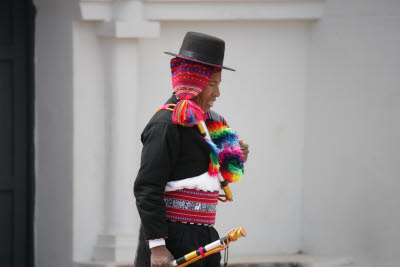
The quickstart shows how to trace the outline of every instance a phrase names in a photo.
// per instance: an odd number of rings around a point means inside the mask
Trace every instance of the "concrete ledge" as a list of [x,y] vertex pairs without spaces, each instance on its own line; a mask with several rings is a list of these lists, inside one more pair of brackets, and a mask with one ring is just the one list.
[[133,265],[133,263],[124,263],[106,262],[96,262],[92,261],[94,262],[79,262],[76,264],[80,267],[132,267]]
[[268,255],[264,256],[242,257],[230,257],[228,261],[228,266],[233,267],[336,267],[349,266],[349,264],[353,264],[352,258],[346,257],[339,258],[325,257],[306,254],[283,254],[281,255]]
[[160,33],[160,24],[157,22],[142,21],[134,22],[115,22],[103,22],[98,25],[97,33],[99,36],[117,38],[123,38],[127,39],[134,38],[155,38],[159,37]]
[[178,2],[172,1],[148,2],[144,5],[144,17],[149,20],[160,21],[223,21],[252,20],[291,20],[295,19],[304,20],[316,20],[322,17],[325,3],[324,0],[306,0],[302,1],[294,0],[282,1],[276,0],[274,1],[255,1],[227,2],[215,1],[211,2],[205,1],[182,1]]
[[[283,254],[281,255],[268,255],[264,256],[242,257],[230,257],[228,261],[228,266],[231,267],[359,267],[355,265],[354,266],[352,258],[346,257],[337,258],[317,256],[313,255],[303,254]],[[83,262],[78,265],[84,267],[132,267],[132,263],[91,262],[85,263]],[[223,262],[221,262],[221,266],[223,266]]]
[[[324,10],[325,0],[256,0],[248,1],[194,0],[157,0],[141,2],[129,1],[125,1],[121,2],[109,0],[79,0],[80,6],[81,16],[83,20],[92,21],[108,21],[115,20],[114,16],[118,13],[115,8],[120,2],[128,6],[137,4],[141,7],[128,9],[123,12],[127,18],[143,17],[143,19],[157,21],[222,21],[245,20],[291,20],[295,19],[306,20],[316,20],[322,17]],[[142,14],[142,6],[144,10]]]

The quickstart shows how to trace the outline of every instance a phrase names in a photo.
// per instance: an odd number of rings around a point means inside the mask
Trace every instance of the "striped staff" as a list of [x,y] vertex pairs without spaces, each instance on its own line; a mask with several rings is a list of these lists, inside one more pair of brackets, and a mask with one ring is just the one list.
[[196,250],[191,252],[180,258],[175,260],[170,264],[173,266],[184,267],[198,260],[208,256],[212,254],[217,253],[227,248],[228,248],[230,242],[235,241],[240,237],[246,237],[247,233],[243,227],[238,228],[240,229],[234,229],[228,232],[228,234],[222,238]]

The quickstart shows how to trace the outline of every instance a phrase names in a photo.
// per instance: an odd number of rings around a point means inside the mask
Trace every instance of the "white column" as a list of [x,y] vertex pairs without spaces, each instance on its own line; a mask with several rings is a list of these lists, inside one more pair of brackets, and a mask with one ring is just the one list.
[[[135,206],[133,194],[133,182],[139,167],[140,148],[136,146],[138,138],[136,128],[137,98],[139,87],[139,73],[138,38],[158,37],[160,29],[159,23],[144,21],[142,15],[143,9],[141,1],[127,0],[116,1],[90,2],[90,4],[96,4],[97,10],[102,10],[102,14],[109,14],[103,22],[98,23],[97,33],[102,49],[102,64],[104,69],[105,77],[98,77],[105,80],[106,96],[105,106],[106,112],[106,147],[107,158],[106,162],[107,178],[104,195],[104,207],[105,207],[103,232],[98,235],[93,255],[93,261],[100,266],[120,266],[117,264],[133,264],[137,241],[137,235],[139,227],[139,218],[135,218]],[[82,264],[90,267],[93,263]]]
[[108,109],[109,115],[108,120],[109,154],[108,177],[106,203],[107,210],[105,221],[105,231],[109,233],[126,233],[131,231],[132,227],[132,192],[131,183],[132,179],[136,174],[137,167],[136,162],[137,155],[135,129],[135,124],[136,106],[138,86],[138,73],[137,40],[128,40],[112,39],[106,41],[108,48],[110,60],[105,63],[110,80],[108,86]]
[[137,39],[104,38],[103,43],[105,73],[107,74],[106,91],[107,104],[106,108],[107,118],[106,129],[108,142],[106,151],[108,151],[107,160],[107,180],[104,195],[105,204],[104,233],[100,234],[94,251],[94,261],[105,261],[126,262],[133,261],[137,239],[138,224],[134,217],[134,203],[132,191],[133,180],[136,175],[138,167],[138,149],[135,144],[137,139],[135,127],[136,106],[138,85],[138,68]]

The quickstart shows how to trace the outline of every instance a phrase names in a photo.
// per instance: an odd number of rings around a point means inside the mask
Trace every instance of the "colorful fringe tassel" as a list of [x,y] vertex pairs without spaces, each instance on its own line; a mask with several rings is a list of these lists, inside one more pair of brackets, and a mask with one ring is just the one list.
[[228,127],[225,121],[214,121],[210,119],[206,119],[206,124],[211,136],[211,142],[205,138],[213,150],[210,154],[210,158],[209,175],[216,176],[220,172],[223,177],[230,183],[240,181],[244,173],[244,167],[243,165],[244,161],[237,134],[233,132],[231,128]]
[[173,114],[172,116],[172,120],[174,124],[178,124],[184,126],[188,126],[190,127],[195,125],[201,121],[205,119],[205,114],[201,107],[192,101],[188,100],[182,100],[178,102],[174,108]]

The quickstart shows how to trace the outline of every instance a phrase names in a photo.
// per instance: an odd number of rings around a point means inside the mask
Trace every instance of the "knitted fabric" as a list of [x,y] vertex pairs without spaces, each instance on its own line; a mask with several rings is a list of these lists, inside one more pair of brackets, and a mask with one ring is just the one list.
[[[244,169],[243,162],[244,164],[243,154],[240,147],[238,136],[228,125],[225,120],[219,121],[214,120],[210,111],[205,114],[206,119],[205,123],[210,134],[211,140],[205,137],[202,138],[208,143],[211,148],[210,157],[209,168],[208,172],[212,177],[216,177],[220,171],[224,179],[230,183],[240,181],[244,173]],[[158,109],[160,110],[164,110],[168,109],[167,104]]]
[[173,123],[185,126],[193,126],[205,119],[205,113],[197,104],[190,100],[201,93],[209,83],[214,72],[220,71],[220,68],[200,64],[186,59],[178,58],[173,58],[171,61],[171,72],[173,89],[176,95],[180,100],[176,105],[174,109],[172,119]]
[[211,137],[211,141],[206,138],[205,139],[212,149],[210,155],[209,174],[212,176],[216,176],[220,172],[224,179],[230,183],[240,181],[244,173],[244,161],[237,134],[233,132],[231,128],[230,129],[225,121],[215,121],[211,119],[209,115],[207,117],[206,124]]

